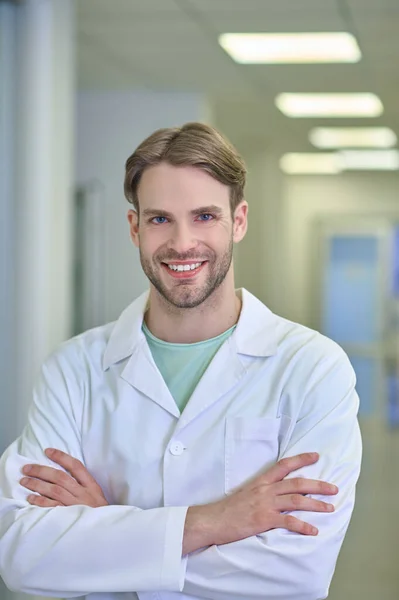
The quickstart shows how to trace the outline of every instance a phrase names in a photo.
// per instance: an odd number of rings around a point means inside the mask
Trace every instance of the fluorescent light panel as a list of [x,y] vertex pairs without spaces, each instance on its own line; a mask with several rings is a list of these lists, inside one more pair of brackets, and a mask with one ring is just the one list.
[[399,170],[399,150],[382,150],[368,151],[346,150],[339,152],[339,154],[344,170]]
[[280,167],[286,174],[335,174],[340,172],[340,165],[336,153],[287,153],[280,158]]
[[399,170],[399,150],[377,150],[373,151],[351,150],[344,150],[344,151],[325,153],[288,153],[282,156],[280,160],[280,167],[286,174],[336,174],[344,171],[357,170],[377,171],[395,170]]
[[371,93],[360,93],[350,94],[344,93],[322,94],[304,94],[284,93],[276,96],[275,103],[280,111],[287,116],[295,118],[314,117],[327,117],[331,118],[348,117],[376,117],[382,114],[383,110],[383,106],[379,98],[375,95]]
[[361,53],[354,35],[344,32],[313,33],[225,33],[219,36],[219,43],[230,56],[237,62],[243,64],[256,64],[301,63],[355,63],[361,59]]
[[362,128],[358,127],[352,128],[328,128],[318,127],[311,130],[309,134],[309,140],[315,147],[323,149],[334,148],[359,148],[363,147],[374,148],[390,148],[396,145],[397,141],[397,135],[389,128],[378,127],[372,128],[373,127]]

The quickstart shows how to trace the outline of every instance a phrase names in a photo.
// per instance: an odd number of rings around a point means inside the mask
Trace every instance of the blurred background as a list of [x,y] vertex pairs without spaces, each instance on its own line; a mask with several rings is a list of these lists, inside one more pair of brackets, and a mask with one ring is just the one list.
[[[25,421],[33,380],[42,361],[61,341],[81,331],[117,318],[122,309],[147,287],[137,253],[129,240],[125,215],[128,207],[123,195],[124,162],[142,139],[158,128],[199,120],[218,127],[236,146],[248,165],[249,233],[235,253],[237,287],[246,286],[279,315],[319,330],[336,340],[349,355],[357,375],[364,456],[354,515],[341,553],[329,597],[333,600],[397,600],[399,592],[397,499],[399,495],[399,163],[397,139],[399,125],[399,0],[11,0],[0,2],[0,382],[0,451],[19,434]],[[226,36],[226,34],[287,34],[263,36]],[[1,587],[1,599],[14,596]]]

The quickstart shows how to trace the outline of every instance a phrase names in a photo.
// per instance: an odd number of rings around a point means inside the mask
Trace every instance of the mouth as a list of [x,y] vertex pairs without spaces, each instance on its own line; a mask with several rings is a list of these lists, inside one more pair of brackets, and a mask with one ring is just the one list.
[[196,262],[178,262],[162,263],[163,268],[169,275],[175,279],[191,279],[198,275],[204,267],[208,261],[200,261]]

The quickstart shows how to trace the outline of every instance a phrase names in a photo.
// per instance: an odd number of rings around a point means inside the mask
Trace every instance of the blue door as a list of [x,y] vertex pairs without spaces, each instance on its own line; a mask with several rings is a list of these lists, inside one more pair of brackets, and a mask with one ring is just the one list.
[[357,375],[357,388],[361,403],[360,414],[372,414],[378,410],[376,403],[380,393],[379,376],[380,368],[378,350],[382,336],[380,314],[381,281],[379,259],[379,238],[374,235],[356,235],[337,234],[327,237],[327,261],[324,272],[323,290],[322,331],[342,346],[347,352]]

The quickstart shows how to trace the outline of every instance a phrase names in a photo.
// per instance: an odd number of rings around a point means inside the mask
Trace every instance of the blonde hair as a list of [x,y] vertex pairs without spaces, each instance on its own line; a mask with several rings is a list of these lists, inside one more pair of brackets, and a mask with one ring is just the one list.
[[176,128],[164,128],[156,131],[144,140],[127,160],[125,166],[126,170],[124,184],[124,191],[126,198],[139,213],[139,203],[137,191],[141,177],[145,169],[163,162],[176,166],[192,166],[201,169],[218,181],[230,188],[230,206],[232,214],[239,203],[243,200],[246,175],[246,168],[245,163],[231,143],[215,129],[202,123],[192,122]]

